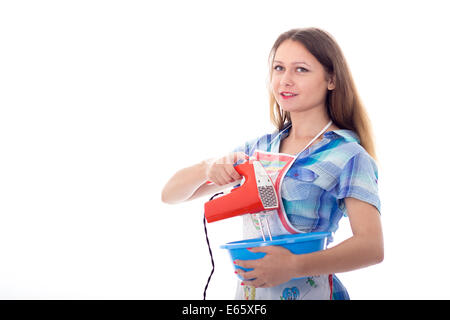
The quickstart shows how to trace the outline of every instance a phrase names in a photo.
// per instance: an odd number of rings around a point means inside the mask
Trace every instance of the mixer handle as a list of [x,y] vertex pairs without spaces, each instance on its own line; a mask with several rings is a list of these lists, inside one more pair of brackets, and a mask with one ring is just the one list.
[[[248,178],[248,174],[245,174],[245,170],[243,170],[241,169],[245,167],[244,165],[251,163],[251,160],[246,155],[246,161],[242,163],[238,164],[237,163],[233,164],[233,165],[235,169],[240,175],[244,177],[244,183]],[[210,185],[215,184],[211,181],[206,181],[206,184]],[[230,191],[233,191],[237,188],[234,188]],[[240,184],[243,185],[243,183]]]

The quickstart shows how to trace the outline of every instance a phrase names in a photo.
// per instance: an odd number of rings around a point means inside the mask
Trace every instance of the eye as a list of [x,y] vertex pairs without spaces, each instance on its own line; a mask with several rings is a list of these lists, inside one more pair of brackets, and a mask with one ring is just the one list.
[[274,68],[274,70],[279,71],[280,71],[284,68],[282,66],[278,65],[277,64]]
[[[302,67],[297,67],[296,70],[297,71],[301,73],[308,72],[308,70]],[[284,67],[279,65],[276,65],[273,69],[276,71],[283,71],[284,69]]]

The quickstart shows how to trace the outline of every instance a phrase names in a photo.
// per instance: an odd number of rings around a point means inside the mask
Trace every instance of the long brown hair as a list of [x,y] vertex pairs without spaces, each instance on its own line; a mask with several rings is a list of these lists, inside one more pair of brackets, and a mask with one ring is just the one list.
[[282,110],[275,98],[270,88],[270,83],[272,79],[273,67],[273,62],[277,49],[284,41],[288,39],[299,42],[320,62],[329,76],[335,76],[335,90],[328,90],[326,101],[326,105],[329,117],[340,128],[354,131],[359,136],[361,144],[372,157],[376,160],[376,155],[374,141],[371,124],[367,113],[363,105],[359,96],[352,76],[343,54],[335,39],[327,32],[317,28],[300,28],[287,31],[281,34],[276,40],[269,54],[269,64],[270,74],[268,87],[269,91],[270,114],[272,122],[280,131],[286,123],[291,121],[289,112]]

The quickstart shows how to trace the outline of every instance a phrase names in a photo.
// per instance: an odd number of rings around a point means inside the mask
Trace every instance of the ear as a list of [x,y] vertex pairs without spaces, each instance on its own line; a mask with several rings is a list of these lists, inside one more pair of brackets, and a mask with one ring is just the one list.
[[334,74],[333,75],[329,75],[328,78],[328,90],[334,90],[336,86],[336,78]]

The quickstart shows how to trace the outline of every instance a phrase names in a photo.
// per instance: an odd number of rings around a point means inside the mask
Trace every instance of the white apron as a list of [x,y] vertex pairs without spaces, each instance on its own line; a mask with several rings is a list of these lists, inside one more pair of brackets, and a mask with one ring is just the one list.
[[[327,274],[292,280],[277,286],[268,288],[257,288],[250,286],[243,286],[238,282],[235,299],[242,300],[300,300],[305,299],[322,300],[331,298],[332,284],[332,276]],[[282,235],[296,233],[293,226],[289,222],[283,207],[280,191],[281,183],[285,174],[297,157],[292,155],[256,150],[252,157],[254,159],[260,161],[263,166],[271,178],[279,197],[280,208],[267,214],[267,221],[270,225],[272,236]],[[259,221],[255,214],[247,214],[243,216],[243,233],[244,239],[260,238],[261,236]],[[331,121],[327,125],[299,154],[305,150],[313,142],[331,125]]]

